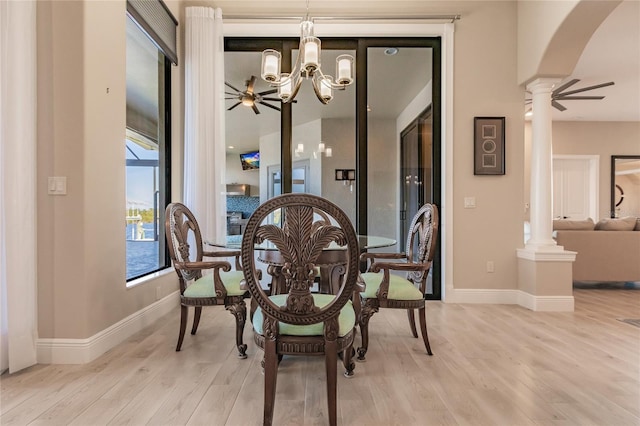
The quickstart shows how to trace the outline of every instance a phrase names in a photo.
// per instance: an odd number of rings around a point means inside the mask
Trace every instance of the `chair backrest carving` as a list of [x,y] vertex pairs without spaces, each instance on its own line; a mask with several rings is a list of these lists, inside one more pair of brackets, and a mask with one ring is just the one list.
[[[407,239],[406,256],[408,262],[421,263],[429,263],[433,261],[435,254],[436,244],[438,229],[438,210],[436,206],[432,204],[426,204],[421,207],[413,218],[409,230],[409,234]],[[422,271],[413,271],[408,274],[408,278],[416,284],[426,278],[426,272]]]
[[[192,261],[201,262],[203,258],[203,249],[202,238],[199,226],[192,212],[184,205],[180,203],[172,203],[167,206],[165,220],[166,235],[170,237],[169,251],[171,259],[175,264]],[[179,276],[185,281],[189,281],[193,279],[198,279],[203,275],[201,270],[175,268]]]
[[[265,333],[279,321],[294,324],[304,325],[322,322],[334,322],[337,329],[337,314],[351,296],[358,275],[358,257],[359,253],[357,237],[349,219],[336,205],[325,199],[309,194],[285,194],[271,199],[259,206],[248,221],[242,244],[242,263],[246,281],[252,295],[265,314]],[[276,247],[282,259],[282,272],[288,292],[285,305],[279,307],[269,299],[260,285],[257,275],[254,252],[256,245],[267,241]],[[315,306],[311,291],[314,282],[317,260],[332,243],[332,250],[344,250],[346,262],[346,269],[334,299],[327,306]],[[266,223],[270,214],[280,208],[284,219],[282,227]],[[336,225],[331,224],[329,217],[333,218]],[[319,215],[321,220],[313,220]]]

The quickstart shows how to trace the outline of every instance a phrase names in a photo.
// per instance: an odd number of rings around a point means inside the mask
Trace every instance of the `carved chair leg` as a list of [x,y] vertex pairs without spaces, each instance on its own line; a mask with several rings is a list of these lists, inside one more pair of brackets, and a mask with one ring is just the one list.
[[193,335],[195,335],[200,321],[201,316],[202,308],[201,306],[197,306],[195,307],[193,323],[191,333]]
[[334,426],[337,424],[337,341],[335,340],[325,341],[325,357],[326,369],[327,391],[328,405],[329,425]]
[[362,307],[361,314],[359,319],[359,323],[361,334],[361,347],[358,347],[357,351],[358,355],[357,360],[361,362],[365,360],[365,356],[368,349],[369,338],[368,335],[368,324],[371,317],[374,313],[378,311],[378,307],[371,304],[369,300],[367,300]]
[[414,310],[412,309],[407,309],[408,318],[412,333],[415,338],[418,338],[414,314]]
[[244,300],[240,300],[240,301],[224,307],[232,314],[233,314],[236,320],[236,343],[239,354],[238,355],[239,358],[243,359],[247,358],[246,351],[247,345],[243,343],[243,333],[246,320],[247,309]]
[[264,355],[264,378],[265,382],[264,393],[264,413],[263,424],[266,426],[272,425],[273,420],[275,396],[276,392],[277,371],[278,367],[278,358],[276,352],[276,341],[268,338],[265,342]]
[[341,353],[344,367],[345,369],[344,376],[348,378],[354,375],[355,364],[353,361],[353,355],[355,351],[353,347],[353,342]]
[[419,318],[421,331],[426,350],[427,350],[428,355],[433,355],[433,354],[430,347],[427,330],[426,319],[426,307],[421,307],[423,308],[419,308]]
[[176,348],[176,351],[180,351],[183,341],[186,329],[186,326],[188,318],[188,307],[183,305],[181,305],[181,312],[180,327],[179,336]]

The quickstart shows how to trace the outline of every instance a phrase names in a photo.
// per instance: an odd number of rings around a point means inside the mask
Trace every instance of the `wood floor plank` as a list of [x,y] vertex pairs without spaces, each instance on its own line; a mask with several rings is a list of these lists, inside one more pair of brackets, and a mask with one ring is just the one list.
[[[370,342],[366,362],[357,362],[353,378],[342,377],[343,367],[338,365],[338,424],[347,425],[640,425],[640,328],[621,322],[619,318],[640,318],[640,290],[575,289],[575,312],[534,312],[515,305],[464,305],[427,301],[427,313],[430,341],[435,356],[427,356],[422,340],[411,336],[405,311],[382,309],[370,321]],[[5,425],[62,425],[98,426],[112,424],[151,425],[262,425],[264,380],[261,367],[262,351],[254,345],[249,323],[245,330],[248,359],[237,359],[234,318],[221,307],[205,308],[197,335],[186,334],[182,351],[175,353],[179,316],[178,308],[87,365],[37,365],[15,374],[0,376],[0,424]],[[279,368],[274,425],[321,425],[328,424],[324,359],[320,357],[285,357]],[[354,346],[361,345],[359,334]]]

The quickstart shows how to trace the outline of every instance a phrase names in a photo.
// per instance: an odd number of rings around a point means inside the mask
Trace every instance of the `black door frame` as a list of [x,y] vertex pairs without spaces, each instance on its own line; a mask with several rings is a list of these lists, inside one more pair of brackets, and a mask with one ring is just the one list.
[[[420,47],[432,49],[432,129],[434,166],[433,171],[433,203],[439,207],[440,217],[443,217],[441,185],[441,153],[443,144],[441,126],[442,117],[441,104],[441,37],[364,37],[348,38],[322,37],[322,48],[327,49],[356,51],[356,221],[355,226],[358,234],[367,234],[368,228],[368,168],[367,161],[368,151],[367,146],[368,134],[367,93],[368,47],[396,47],[401,48]],[[299,39],[291,37],[276,38],[270,37],[224,37],[224,52],[231,51],[260,52],[266,49],[276,49],[282,53],[282,70],[291,69],[291,51],[299,48]],[[281,147],[282,193],[290,193],[292,186],[291,178],[292,162],[292,132],[293,128],[291,103],[283,103],[281,110]],[[440,254],[441,238],[438,238],[436,255],[433,272],[434,293],[426,298],[437,300],[441,299]]]

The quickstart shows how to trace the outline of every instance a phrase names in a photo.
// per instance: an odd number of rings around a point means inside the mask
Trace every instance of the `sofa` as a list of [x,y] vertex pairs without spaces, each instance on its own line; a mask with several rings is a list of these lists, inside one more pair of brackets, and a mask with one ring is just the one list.
[[640,219],[633,217],[617,219],[603,219],[596,224],[590,219],[582,221],[554,220],[554,228],[557,244],[567,250],[577,252],[576,259],[573,265],[573,281],[584,281],[607,282],[612,281],[621,282],[640,281]]

